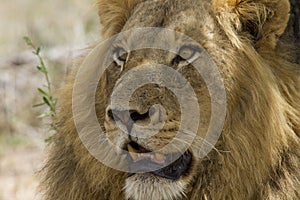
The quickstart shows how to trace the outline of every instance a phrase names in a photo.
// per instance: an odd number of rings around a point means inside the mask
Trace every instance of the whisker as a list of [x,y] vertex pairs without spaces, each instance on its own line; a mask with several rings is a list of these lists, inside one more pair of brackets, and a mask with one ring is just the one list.
[[218,153],[221,154],[221,151],[215,147],[216,146],[212,144],[206,140],[206,139],[199,136],[195,136],[195,134],[189,131],[184,130],[180,130],[178,131],[182,133],[186,136],[199,139],[207,145],[208,145]]
[[182,150],[183,149],[181,149],[176,145],[172,143],[171,142],[172,148],[173,148],[177,150],[178,152],[183,153]]

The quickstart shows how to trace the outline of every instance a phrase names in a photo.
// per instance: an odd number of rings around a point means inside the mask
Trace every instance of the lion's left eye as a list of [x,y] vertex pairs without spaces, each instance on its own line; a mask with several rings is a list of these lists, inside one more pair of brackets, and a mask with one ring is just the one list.
[[113,56],[114,60],[118,66],[120,66],[122,69],[127,60],[128,54],[128,52],[124,49],[120,47],[117,47],[114,51]]

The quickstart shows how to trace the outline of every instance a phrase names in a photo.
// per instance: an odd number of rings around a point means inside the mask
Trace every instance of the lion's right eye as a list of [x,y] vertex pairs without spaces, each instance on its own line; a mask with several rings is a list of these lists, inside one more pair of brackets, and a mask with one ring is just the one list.
[[192,62],[197,59],[198,55],[197,53],[201,52],[201,49],[197,47],[191,46],[182,46],[179,51],[177,56],[172,60],[172,64],[179,65],[181,62],[184,65]]
[[123,68],[123,67],[127,60],[128,54],[128,52],[124,49],[120,47],[117,47],[114,52],[113,55],[114,61],[115,61],[117,65],[121,67],[122,70]]

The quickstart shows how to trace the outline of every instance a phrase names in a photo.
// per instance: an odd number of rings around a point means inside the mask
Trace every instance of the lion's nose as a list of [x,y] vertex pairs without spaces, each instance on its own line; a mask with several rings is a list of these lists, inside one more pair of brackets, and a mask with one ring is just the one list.
[[133,124],[139,121],[146,121],[150,119],[149,111],[145,113],[141,113],[136,110],[124,110],[108,109],[107,113],[107,117],[114,121],[119,122],[126,126],[128,133],[130,133],[132,129]]

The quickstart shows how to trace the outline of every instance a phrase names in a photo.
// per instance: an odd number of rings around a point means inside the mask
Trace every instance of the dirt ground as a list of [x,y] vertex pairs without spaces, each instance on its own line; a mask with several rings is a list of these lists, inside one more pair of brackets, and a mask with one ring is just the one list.
[[22,39],[23,36],[29,36],[37,46],[42,46],[42,55],[46,62],[50,73],[51,81],[54,87],[59,87],[63,81],[67,73],[68,69],[72,67],[72,59],[83,48],[98,39],[99,31],[97,12],[95,6],[95,0],[66,0],[62,1],[58,0],[47,1],[31,0],[2,0],[0,10],[0,124],[0,200],[40,200],[41,196],[39,191],[37,191],[37,186],[40,179],[38,171],[41,169],[46,158],[46,144],[45,140],[52,134],[49,131],[49,119],[38,119],[37,115],[41,114],[46,108],[33,108],[33,105],[40,102],[41,98],[37,91],[38,86],[44,88],[45,80],[42,74],[36,70],[38,61],[31,51]]

